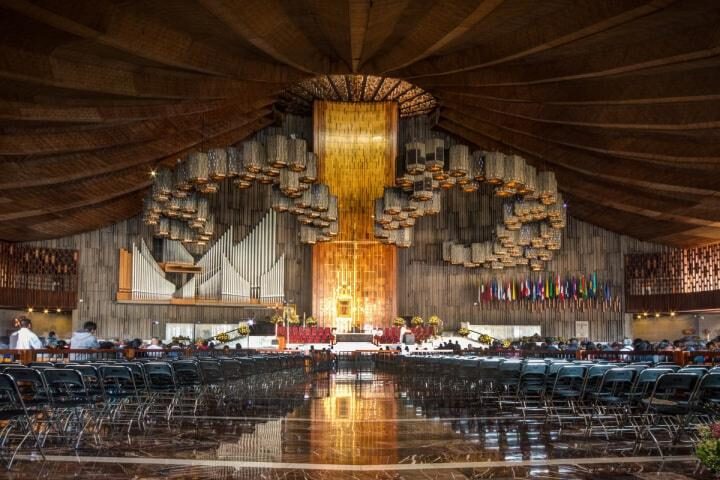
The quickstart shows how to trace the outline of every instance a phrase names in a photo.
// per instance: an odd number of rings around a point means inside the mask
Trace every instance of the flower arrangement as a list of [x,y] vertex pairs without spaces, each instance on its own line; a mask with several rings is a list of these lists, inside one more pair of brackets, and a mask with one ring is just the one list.
[[311,316],[306,318],[305,323],[306,326],[313,326],[317,325],[317,320],[313,317]]
[[248,325],[244,324],[238,327],[237,332],[239,337],[244,337],[249,335],[250,331],[250,329]]
[[279,324],[283,323],[283,318],[280,314],[276,314],[272,316],[270,320],[272,324]]
[[225,333],[219,333],[221,334],[217,334],[215,337],[216,340],[222,343],[226,343],[230,341],[230,337],[229,334]]
[[441,322],[441,319],[436,315],[432,315],[428,320],[428,324],[432,326],[439,326]]
[[414,326],[420,326],[424,325],[424,320],[419,316],[414,316],[411,321],[411,324]]
[[695,452],[700,461],[707,469],[716,474],[720,473],[720,423],[715,423],[707,427],[701,427],[700,432],[700,441],[697,443]]
[[466,337],[468,336],[470,332],[467,328],[463,327],[460,327],[457,331],[457,333],[459,336]]
[[504,339],[502,342],[503,349],[504,348],[508,348],[510,347],[512,343],[511,339]]
[[293,314],[289,316],[288,323],[291,325],[298,325],[302,322],[301,321],[299,317],[297,314]]
[[477,341],[482,344],[491,345],[493,341],[493,337],[487,334],[480,334]]
[[393,321],[393,325],[396,326],[405,326],[406,324],[405,319],[401,317],[396,317]]

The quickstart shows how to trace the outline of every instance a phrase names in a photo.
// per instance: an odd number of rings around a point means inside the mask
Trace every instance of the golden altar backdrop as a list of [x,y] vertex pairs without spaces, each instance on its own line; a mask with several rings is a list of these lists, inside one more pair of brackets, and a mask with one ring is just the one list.
[[374,199],[382,196],[384,187],[393,185],[395,174],[395,159],[397,152],[397,129],[398,115],[397,104],[393,102],[355,103],[316,101],[313,108],[315,153],[319,156],[318,180],[329,185],[331,193],[338,196],[339,235],[331,242],[313,246],[313,312],[321,325],[336,325],[339,302],[341,310],[346,310],[345,299],[349,295],[349,308],[352,325],[360,327],[369,324],[376,326],[387,326],[396,313],[396,283],[397,267],[395,247],[381,244],[374,238],[373,227]]

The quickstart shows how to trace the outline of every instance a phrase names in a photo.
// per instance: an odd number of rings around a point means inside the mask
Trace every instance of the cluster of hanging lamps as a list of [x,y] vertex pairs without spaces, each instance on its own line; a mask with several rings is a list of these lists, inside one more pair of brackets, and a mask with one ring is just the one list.
[[414,139],[404,145],[404,171],[397,176],[395,188],[386,188],[383,197],[375,200],[375,236],[383,242],[408,247],[412,242],[412,228],[417,218],[439,213],[441,204],[441,190],[457,187],[468,193],[477,192],[482,184],[493,185],[493,195],[506,199],[502,208],[502,221],[496,228],[492,241],[460,245],[449,241],[443,250],[443,259],[450,263],[467,267],[481,267],[501,269],[520,265],[543,269],[546,261],[552,260],[552,252],[561,248],[561,232],[567,222],[566,212],[562,197],[558,192],[554,173],[550,171],[539,171],[519,155],[477,150],[472,153],[467,145],[458,144],[448,145],[442,137],[423,140]]
[[338,233],[337,197],[331,196],[327,185],[317,183],[317,155],[307,150],[307,143],[304,139],[277,134],[268,136],[264,144],[256,139],[248,140],[236,147],[214,148],[204,152],[195,151],[178,160],[174,169],[162,168],[155,172],[151,193],[144,202],[143,219],[146,224],[155,226],[155,236],[182,241],[186,243],[204,245],[213,235],[215,228],[213,216],[209,214],[209,204],[206,195],[218,192],[221,182],[229,178],[238,189],[250,188],[254,183],[271,185],[271,208],[281,212],[289,212],[297,216],[301,224],[300,241],[307,244],[330,240]]

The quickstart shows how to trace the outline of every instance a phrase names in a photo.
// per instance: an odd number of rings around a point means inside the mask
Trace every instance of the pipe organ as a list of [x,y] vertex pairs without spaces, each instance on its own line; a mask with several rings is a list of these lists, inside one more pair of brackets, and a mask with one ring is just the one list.
[[[277,213],[271,208],[247,236],[237,243],[233,242],[234,232],[232,225],[197,261],[179,241],[164,238],[162,249],[163,263],[157,263],[143,239],[138,245],[133,245],[131,266],[132,292],[129,300],[144,300],[171,301],[176,298],[179,303],[191,303],[195,301],[207,301],[232,304],[243,303],[278,303],[284,301],[285,265],[285,254],[278,255],[276,244]],[[177,285],[166,276],[168,272],[183,274]],[[118,300],[128,300],[125,296],[118,295]]]
[[141,239],[139,248],[134,242],[132,246],[132,285],[131,298],[134,300],[147,299],[170,300],[177,289],[174,284],[165,278],[166,274],[154,259],[144,240]]

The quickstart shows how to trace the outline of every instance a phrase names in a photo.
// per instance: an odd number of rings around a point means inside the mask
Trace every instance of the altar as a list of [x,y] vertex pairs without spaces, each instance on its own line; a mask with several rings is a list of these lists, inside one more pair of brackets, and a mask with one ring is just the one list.
[[335,322],[335,329],[336,333],[344,333],[352,331],[353,327],[352,317],[336,317]]

